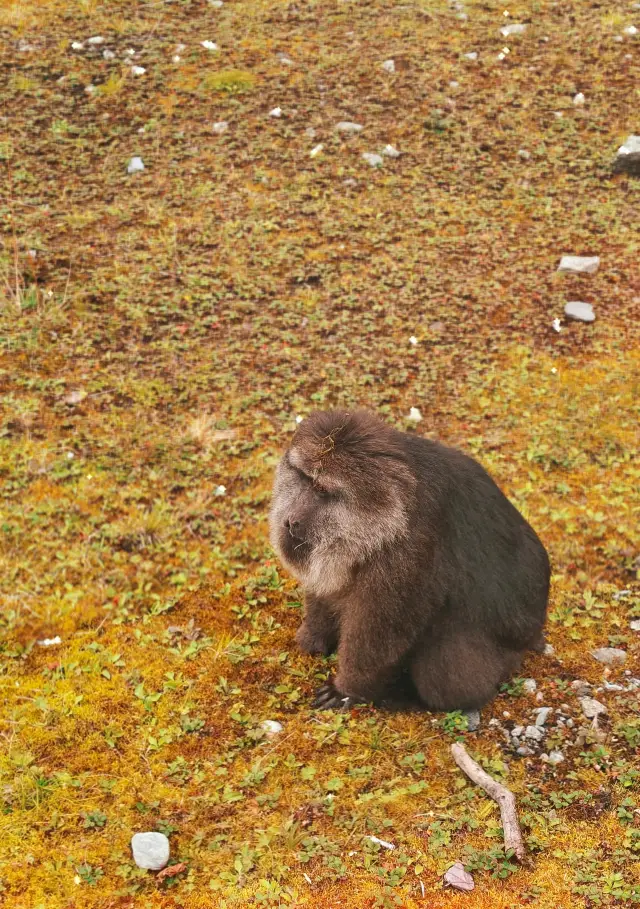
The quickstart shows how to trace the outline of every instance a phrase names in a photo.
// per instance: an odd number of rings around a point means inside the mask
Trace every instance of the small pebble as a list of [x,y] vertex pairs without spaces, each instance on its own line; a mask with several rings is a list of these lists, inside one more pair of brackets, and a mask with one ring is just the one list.
[[269,111],[269,116],[273,118],[280,118],[282,115],[282,111],[280,107],[276,107]]
[[474,880],[471,874],[466,871],[462,862],[457,862],[449,868],[444,875],[444,882],[451,887],[458,890],[466,892],[472,892],[475,886]]
[[553,709],[549,707],[542,707],[538,708],[533,712],[537,714],[535,724],[538,728],[544,726],[549,716]]
[[340,121],[336,126],[336,130],[349,134],[356,134],[362,131],[363,126],[357,123],[349,121]]
[[599,256],[592,256],[588,257],[569,255],[563,255],[557,270],[562,273],[585,274],[592,274],[598,271],[600,261]]
[[138,867],[149,870],[160,870],[166,866],[169,860],[170,850],[169,840],[165,835],[159,832],[135,833],[131,840],[131,847],[135,863]]
[[218,45],[214,42],[210,40],[205,40],[201,42],[201,46],[210,51],[218,51]]
[[411,407],[410,410],[408,419],[413,422],[417,423],[423,420],[422,415],[419,409],[415,407]]
[[146,69],[145,68],[141,66],[136,65],[131,67],[131,71],[133,75],[140,76],[145,74],[146,73]]
[[106,60],[110,60],[115,58],[115,53],[109,49],[105,49],[103,52],[103,58]]
[[585,102],[585,97],[583,93],[578,93],[573,97],[573,102],[574,106],[584,106]]
[[481,716],[479,710],[470,710],[464,712],[467,719],[467,729],[469,732],[473,732],[477,730],[480,726],[481,720]]
[[532,726],[530,725],[525,728],[525,738],[530,739],[534,741],[540,741],[544,738],[545,732],[538,725]]
[[626,27],[623,29],[624,34],[628,35],[629,36],[634,36],[638,33],[638,29],[635,25],[631,25]]
[[392,158],[397,158],[400,156],[400,152],[392,145],[388,144],[383,148],[382,155]]
[[465,58],[471,61],[476,61],[478,58],[478,53],[476,52],[469,52],[464,54]]
[[76,51],[80,51],[84,48],[84,44],[82,42],[74,41],[71,45],[72,49]]
[[606,647],[596,649],[592,652],[592,656],[599,662],[607,666],[623,664],[626,660],[626,651],[618,648]]
[[221,484],[217,486],[216,486],[214,490],[214,495],[220,497],[225,495],[226,493],[226,486]]
[[525,160],[529,160],[531,157],[531,153],[528,151],[524,149],[519,149],[517,154],[520,159]]
[[96,46],[104,43],[105,42],[105,38],[101,36],[95,36],[90,38],[89,38],[87,42],[88,44]]
[[532,678],[526,678],[523,684],[523,690],[527,693],[531,694],[536,692],[537,688],[537,682]]
[[395,62],[393,59],[389,59],[383,62],[382,67],[386,72],[391,74],[395,73]]
[[545,656],[553,656],[555,653],[554,647],[550,644],[548,642],[545,646],[545,647],[543,652]]
[[229,124],[227,121],[218,121],[213,124],[212,129],[215,134],[221,135],[228,130]]
[[593,698],[589,697],[582,697],[580,700],[580,705],[584,715],[589,719],[593,719],[601,714],[607,714],[607,709],[605,705]]
[[630,622],[630,627],[632,631],[636,632],[640,632],[640,619],[638,619]]
[[144,171],[145,167],[144,163],[141,157],[132,157],[127,166],[127,173],[132,174]]
[[564,756],[562,752],[558,750],[552,750],[549,754],[548,759],[549,763],[556,765],[564,761]]
[[261,728],[269,739],[277,735],[284,730],[282,724],[277,721],[271,720],[266,720],[261,723]]
[[362,154],[362,158],[372,167],[380,167],[383,163],[383,159],[380,155],[373,153],[366,152]]
[[324,147],[322,143],[317,145],[310,151],[310,157],[314,158],[322,152],[323,148]]
[[502,27],[499,32],[505,37],[522,34],[525,32],[527,27],[526,24],[519,24],[515,23]]
[[577,301],[567,302],[564,309],[564,313],[567,317],[575,320],[589,323],[595,321],[595,314],[591,304]]
[[516,753],[520,756],[524,757],[528,756],[532,756],[534,754],[533,750],[529,747],[525,745],[521,745],[516,749]]

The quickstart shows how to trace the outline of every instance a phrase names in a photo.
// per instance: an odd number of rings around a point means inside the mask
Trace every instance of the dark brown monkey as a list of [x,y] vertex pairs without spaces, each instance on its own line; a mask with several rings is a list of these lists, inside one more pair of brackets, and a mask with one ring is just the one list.
[[300,580],[305,592],[305,618],[296,638],[306,652],[328,654],[338,648],[338,675],[319,691],[314,706],[333,707],[360,701],[380,702],[391,694],[400,678],[409,679],[421,703],[433,710],[469,709],[484,706],[496,693],[499,686],[518,666],[527,649],[540,649],[549,588],[550,569],[547,553],[534,531],[479,464],[458,450],[391,428],[370,412],[316,412],[302,422],[277,469],[270,520],[272,543],[289,570]]

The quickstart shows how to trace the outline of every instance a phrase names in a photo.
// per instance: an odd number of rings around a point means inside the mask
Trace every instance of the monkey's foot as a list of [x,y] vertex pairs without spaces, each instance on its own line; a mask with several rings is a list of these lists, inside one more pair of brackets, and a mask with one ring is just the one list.
[[319,688],[312,703],[312,708],[319,709],[348,709],[356,703],[361,703],[357,699],[344,695],[336,689],[331,678],[326,684]]

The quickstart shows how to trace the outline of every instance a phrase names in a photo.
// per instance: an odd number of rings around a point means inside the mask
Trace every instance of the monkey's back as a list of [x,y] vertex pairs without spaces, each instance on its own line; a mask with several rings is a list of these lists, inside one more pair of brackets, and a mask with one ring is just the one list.
[[547,552],[533,529],[478,462],[458,450],[404,433],[405,448],[419,481],[414,519],[416,527],[436,525],[438,532],[431,542],[436,551],[425,564],[424,591],[439,600],[438,622],[463,624],[470,629],[474,628],[509,646],[525,649],[538,640],[545,619],[549,587],[550,567]]

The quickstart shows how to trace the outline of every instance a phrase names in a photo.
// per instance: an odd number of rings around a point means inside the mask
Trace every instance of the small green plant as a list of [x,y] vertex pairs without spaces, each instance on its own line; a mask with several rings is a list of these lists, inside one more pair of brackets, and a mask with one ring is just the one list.
[[517,865],[513,859],[514,854],[513,850],[505,851],[502,847],[484,851],[479,851],[467,846],[464,850],[464,863],[467,871],[481,871],[490,872],[492,877],[503,879],[507,878],[517,871]]
[[468,718],[462,711],[456,710],[446,714],[440,722],[441,726],[446,733],[452,735],[458,735],[468,730]]
[[86,813],[83,815],[84,819],[84,827],[90,829],[99,829],[105,827],[107,820],[107,815],[97,809],[96,811]]
[[87,863],[84,863],[76,867],[77,876],[79,880],[90,886],[96,886],[104,874],[101,868],[97,866],[93,866]]

